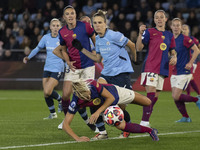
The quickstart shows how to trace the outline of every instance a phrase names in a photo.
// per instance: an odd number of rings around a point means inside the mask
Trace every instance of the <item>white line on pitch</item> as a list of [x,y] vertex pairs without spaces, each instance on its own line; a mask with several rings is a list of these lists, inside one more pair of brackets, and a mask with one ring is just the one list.
[[[0,147],[0,150],[7,149],[14,149],[19,148],[34,147],[40,147],[44,146],[57,145],[70,144],[75,143],[79,143],[76,141],[67,141],[65,142],[48,143],[42,144],[28,145],[14,146]],[[195,130],[197,131],[190,131],[180,132],[176,132],[162,133],[158,134],[159,136],[162,135],[170,135],[183,134],[192,133],[196,133],[200,132],[200,130]],[[146,135],[141,135],[129,136],[129,138],[137,138],[149,136],[148,134],[144,134]],[[124,139],[123,138],[115,137],[111,137],[113,138],[104,139],[107,140],[120,139]],[[93,142],[97,140],[92,140],[89,142]]]

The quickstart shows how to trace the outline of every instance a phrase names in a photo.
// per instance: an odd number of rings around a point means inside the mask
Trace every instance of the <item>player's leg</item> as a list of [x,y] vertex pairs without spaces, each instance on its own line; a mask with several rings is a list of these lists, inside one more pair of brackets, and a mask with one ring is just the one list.
[[50,95],[50,91],[51,93],[52,91],[50,88],[49,90],[47,85],[48,85],[49,78],[43,78],[43,84],[44,94],[45,100],[50,112],[50,115],[47,117],[43,119],[50,119],[57,118],[57,115],[55,111],[55,107],[54,104],[53,99]]
[[118,128],[120,130],[132,133],[149,133],[152,139],[152,140],[157,141],[159,141],[158,135],[156,134],[159,132],[155,129],[147,127],[134,123],[127,123],[123,120],[118,126],[115,127]]
[[191,122],[191,119],[190,119],[185,106],[185,102],[195,102],[199,108],[198,104],[200,101],[198,98],[199,97],[193,97],[182,93],[185,88],[187,88],[187,84],[189,83],[191,78],[191,74],[189,75],[172,75],[170,79],[171,83],[172,91],[172,96],[179,111],[182,114],[183,118],[177,122]]
[[[143,72],[141,75],[141,85],[145,86],[146,91],[147,93],[147,97],[153,102],[155,98],[156,92],[156,88],[158,80],[158,74],[156,74],[148,72]],[[150,126],[149,120],[152,112],[152,105],[148,106],[143,106],[143,112],[142,119],[140,123],[140,125],[146,126]]]
[[62,111],[61,96],[53,89],[58,85],[61,75],[62,74],[58,73],[54,72],[56,73],[51,73],[51,76],[48,81],[45,85],[46,87],[45,86],[45,90],[44,92],[46,96],[51,97],[54,99],[56,99],[58,102],[58,112],[61,112]]

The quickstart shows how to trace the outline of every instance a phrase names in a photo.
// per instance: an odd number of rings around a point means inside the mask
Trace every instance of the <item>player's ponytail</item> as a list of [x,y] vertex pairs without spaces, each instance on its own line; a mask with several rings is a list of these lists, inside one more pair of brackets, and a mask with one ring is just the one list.
[[93,18],[97,16],[99,16],[103,18],[105,23],[106,23],[106,17],[107,11],[99,10],[98,9],[97,14],[96,12],[93,16]]

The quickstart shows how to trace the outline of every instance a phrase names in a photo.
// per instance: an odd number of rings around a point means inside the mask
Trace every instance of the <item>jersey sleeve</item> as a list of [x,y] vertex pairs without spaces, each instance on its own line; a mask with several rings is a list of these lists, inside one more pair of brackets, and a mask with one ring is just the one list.
[[103,86],[95,80],[94,79],[91,83],[91,85],[93,85],[99,94],[101,94],[103,90]]
[[44,35],[42,38],[35,49],[32,50],[28,57],[28,59],[30,59],[34,57],[40,50],[46,47],[46,39]]
[[198,47],[199,44],[199,40],[197,38],[193,37],[193,41]]
[[169,50],[171,51],[171,50],[175,49],[176,45],[174,36],[172,36]]
[[112,32],[111,39],[113,43],[121,47],[125,47],[125,46],[128,42],[128,38],[124,36],[125,35],[119,32]]
[[74,94],[73,93],[73,97],[69,105],[68,110],[69,113],[74,114],[78,111],[79,108],[78,104],[78,100],[79,98]]
[[143,33],[142,38],[142,42],[144,45],[148,45],[150,38],[150,34],[147,28]]
[[194,42],[190,37],[186,36],[184,36],[183,44],[186,48],[190,49],[194,44]]
[[89,24],[91,23],[84,22],[86,27],[86,31],[89,37],[92,37],[94,33],[95,33],[93,27]]
[[60,31],[62,30],[59,30],[59,33],[58,31],[59,35],[60,45],[62,46],[66,45],[66,44],[63,38],[62,37]]

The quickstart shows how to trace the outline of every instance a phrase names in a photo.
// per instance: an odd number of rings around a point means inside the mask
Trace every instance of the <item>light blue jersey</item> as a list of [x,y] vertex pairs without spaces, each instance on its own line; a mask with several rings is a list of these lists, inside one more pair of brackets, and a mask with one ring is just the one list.
[[44,35],[38,44],[36,48],[32,50],[28,57],[30,59],[36,55],[40,50],[46,48],[46,51],[47,55],[44,67],[44,71],[57,72],[64,72],[64,63],[62,59],[53,54],[53,50],[58,46],[60,45],[59,40],[59,36],[55,37],[55,38],[51,36],[51,33],[47,33],[49,34]]
[[128,39],[122,33],[113,31],[109,29],[107,29],[105,34],[104,37],[100,37],[98,34],[96,37],[96,41],[95,45],[96,53],[98,53],[102,56],[103,60],[104,67],[101,73],[102,74],[106,76],[115,76],[121,73],[131,73],[135,72],[133,70],[129,56],[125,48],[126,43],[127,45]]

